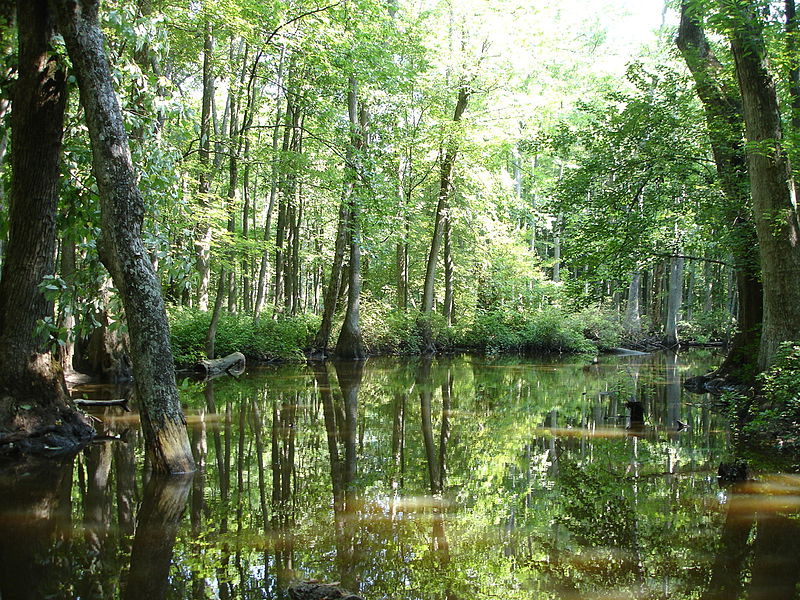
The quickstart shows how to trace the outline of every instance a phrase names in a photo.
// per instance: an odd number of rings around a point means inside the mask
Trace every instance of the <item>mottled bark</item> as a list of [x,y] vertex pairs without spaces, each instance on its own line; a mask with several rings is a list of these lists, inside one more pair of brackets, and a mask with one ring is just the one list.
[[77,76],[93,153],[93,168],[100,196],[102,235],[98,245],[102,259],[112,276],[122,300],[130,335],[134,376],[147,452],[153,469],[160,472],[186,472],[195,469],[176,386],[166,313],[159,283],[142,241],[141,231],[145,205],[137,186],[121,112],[114,90],[102,32],[98,24],[98,0],[59,0],[54,3],[58,9],[60,28]]

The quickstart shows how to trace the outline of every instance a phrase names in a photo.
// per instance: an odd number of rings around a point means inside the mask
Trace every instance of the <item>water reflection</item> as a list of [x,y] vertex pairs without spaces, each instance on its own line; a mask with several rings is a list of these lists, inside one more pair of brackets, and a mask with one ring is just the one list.
[[180,521],[185,509],[192,481],[192,475],[169,477],[152,477],[145,487],[142,503],[137,516],[135,535],[133,539],[130,561],[130,567],[124,596],[125,600],[158,600],[166,597],[169,586],[169,572],[172,564],[173,550]]
[[[264,368],[242,378],[191,384],[184,396],[197,471],[195,477],[169,483],[145,479],[134,414],[112,407],[97,413],[108,433],[126,440],[95,445],[57,472],[7,478],[2,495],[2,597],[287,598],[286,587],[295,579],[334,581],[362,597],[407,600],[504,597],[512,599],[537,597],[792,598],[800,569],[797,560],[799,479],[759,477],[758,482],[719,490],[715,467],[728,450],[725,422],[702,398],[682,396],[681,378],[708,369],[713,356],[612,357],[590,366],[571,361],[471,357],[326,363]],[[631,402],[642,406],[642,422],[631,428]],[[22,573],[35,584],[16,587],[9,573]]]

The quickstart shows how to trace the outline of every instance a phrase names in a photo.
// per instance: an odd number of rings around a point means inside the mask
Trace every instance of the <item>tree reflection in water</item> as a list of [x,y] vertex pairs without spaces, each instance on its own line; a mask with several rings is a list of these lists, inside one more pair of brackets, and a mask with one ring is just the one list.
[[[184,395],[197,471],[195,478],[168,485],[144,477],[135,417],[114,407],[97,416],[126,441],[93,446],[67,464],[22,468],[3,477],[0,593],[6,598],[286,598],[287,585],[298,578],[335,582],[367,599],[425,600],[504,597],[509,599],[617,596],[663,598],[790,598],[798,585],[797,508],[800,504],[800,482],[789,475],[722,491],[716,485],[716,466],[729,449],[724,420],[700,398],[682,395],[681,377],[708,368],[683,354],[604,359],[588,368],[573,359],[547,360],[466,357],[290,365],[259,370],[246,377],[189,386]],[[640,401],[646,418],[639,431],[627,430],[625,401]],[[678,431],[676,419],[690,426]]]

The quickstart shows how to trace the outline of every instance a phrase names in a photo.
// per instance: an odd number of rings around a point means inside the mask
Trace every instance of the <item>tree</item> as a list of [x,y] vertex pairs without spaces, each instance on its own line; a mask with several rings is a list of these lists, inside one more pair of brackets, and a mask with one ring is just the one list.
[[[437,203],[434,215],[434,225],[426,265],[421,306],[423,321],[422,325],[423,341],[426,352],[434,351],[430,318],[433,311],[436,274],[439,257],[439,252],[447,222],[449,218],[449,200],[452,189],[453,171],[458,151],[458,139],[454,137],[448,141],[439,166],[439,188],[437,196]],[[464,83],[459,86],[453,117],[453,123],[458,124],[461,120],[466,109],[472,91],[468,84]]]
[[722,15],[728,19],[727,32],[730,39],[742,101],[747,146],[746,150],[752,203],[757,232],[763,284],[763,324],[757,365],[762,370],[768,366],[782,342],[800,339],[800,258],[800,219],[792,194],[792,179],[788,156],[783,146],[781,118],[775,84],[766,64],[767,59],[763,36],[763,25],[753,2],[734,2],[726,0],[722,5]]
[[738,294],[737,333],[732,342],[726,359],[715,374],[725,375],[755,364],[757,346],[761,332],[763,293],[758,262],[756,230],[751,215],[748,178],[744,146],[741,98],[736,87],[726,83],[722,66],[713,51],[704,33],[700,16],[687,2],[682,2],[680,25],[676,43],[694,79],[697,94],[703,105],[712,152],[720,185],[726,200],[721,212],[723,226],[731,232],[731,252],[733,257]]
[[[47,324],[53,322],[53,303],[41,288],[45,278],[53,276],[56,241],[56,209],[60,182],[59,169],[65,106],[67,97],[65,72],[51,45],[54,23],[46,0],[18,1],[18,76],[13,99],[12,122],[12,182],[9,211],[10,231],[0,285],[0,422],[3,430],[40,437],[39,448],[45,443],[68,450],[88,441],[95,431],[70,405],[61,367],[50,351]],[[47,428],[53,431],[49,437],[41,437]],[[58,442],[51,435],[58,435]]]
[[111,274],[122,300],[130,334],[134,377],[148,453],[153,470],[172,473],[193,471],[194,463],[178,396],[165,309],[158,280],[142,242],[141,231],[144,213],[143,199],[138,189],[119,104],[114,91],[102,32],[98,24],[99,0],[58,0],[56,4],[61,31],[78,80],[93,152],[93,168],[100,195],[102,226],[100,245],[101,258]]
[[361,186],[357,185],[356,179],[359,175],[355,170],[363,163],[360,159],[366,143],[367,110],[359,105],[356,79],[350,76],[348,83],[348,111],[351,130],[351,139],[347,154],[349,164],[347,169],[350,174],[348,183],[350,190],[346,196],[349,230],[349,271],[348,300],[343,324],[336,346],[336,354],[341,358],[364,359],[367,354],[360,329],[359,320],[361,285],[361,230],[359,196]]

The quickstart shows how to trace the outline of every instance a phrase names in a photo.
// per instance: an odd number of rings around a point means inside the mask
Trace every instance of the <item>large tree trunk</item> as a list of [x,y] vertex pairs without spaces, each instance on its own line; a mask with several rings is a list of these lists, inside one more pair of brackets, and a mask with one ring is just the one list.
[[763,286],[764,315],[758,361],[758,368],[763,369],[767,367],[782,342],[800,339],[800,260],[798,241],[800,230],[797,208],[792,198],[792,187],[789,161],[782,144],[781,119],[774,82],[766,67],[766,54],[762,34],[762,26],[753,5],[725,2],[724,8],[735,24],[729,31],[742,100],[746,136],[748,144],[747,159],[754,216],[758,237]]
[[93,151],[93,168],[100,194],[102,235],[99,245],[101,256],[121,295],[130,335],[134,376],[148,456],[154,471],[174,473],[192,471],[194,464],[177,390],[166,314],[159,283],[142,242],[141,231],[145,205],[137,186],[120,108],[114,91],[102,33],[97,22],[99,0],[57,0],[60,28],[76,72]]
[[[699,15],[693,14],[685,1],[681,7],[681,22],[676,42],[694,79],[698,96],[703,104],[717,172],[726,201],[724,214],[731,231],[731,251],[734,263],[739,301],[737,318],[738,332],[732,341],[727,357],[715,374],[743,373],[748,366],[755,366],[756,349],[761,332],[763,293],[757,256],[757,239],[755,226],[750,217],[748,177],[743,140],[743,123],[741,97],[724,85],[720,71],[722,67],[714,55],[703,31]],[[707,301],[706,311],[711,308]],[[710,288],[710,279],[705,283]]]
[[70,405],[61,366],[49,351],[49,335],[38,326],[42,319],[53,317],[53,304],[41,291],[40,284],[54,272],[56,240],[56,211],[59,188],[59,165],[66,97],[65,76],[60,58],[51,52],[50,44],[54,25],[46,0],[21,0],[18,4],[18,78],[14,88],[12,119],[12,180],[9,211],[9,237],[0,285],[0,430],[18,430],[31,434],[45,426],[58,426],[58,432],[72,445],[89,439],[94,431]]

